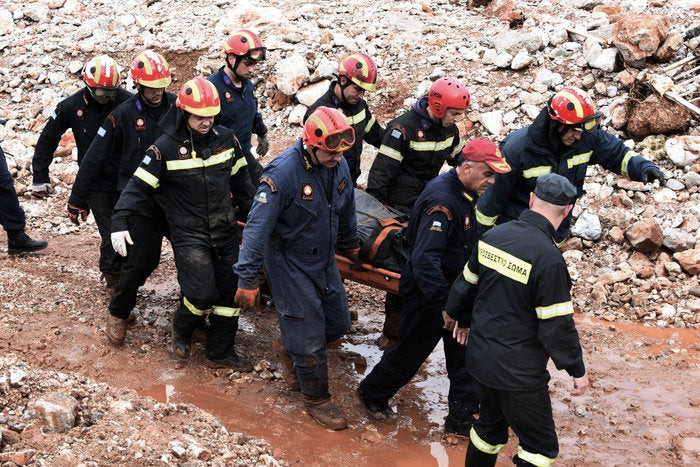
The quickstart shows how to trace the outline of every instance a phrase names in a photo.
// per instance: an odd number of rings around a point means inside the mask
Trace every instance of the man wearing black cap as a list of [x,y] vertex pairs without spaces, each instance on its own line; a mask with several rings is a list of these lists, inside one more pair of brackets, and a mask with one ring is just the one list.
[[548,359],[552,359],[558,369],[564,369],[573,377],[574,387],[569,394],[576,396],[583,394],[589,384],[578,336],[573,317],[573,306],[570,295],[571,282],[565,262],[554,242],[555,231],[572,209],[577,190],[565,177],[550,173],[539,178],[534,193],[530,194],[529,209],[522,212],[518,219],[496,227],[483,235],[460,276],[453,283],[447,302],[447,315],[458,322],[453,334],[460,343],[466,342],[468,327],[467,368],[478,383],[480,398],[479,418],[472,426],[466,462],[470,467],[494,466],[498,453],[507,441],[509,426],[519,439],[518,454],[512,459],[517,465],[551,466],[558,453],[558,445],[548,388],[549,374],[546,368]]
[[445,431],[467,436],[478,408],[478,400],[474,382],[465,365],[465,346],[456,342],[450,336],[455,324],[453,320],[446,320],[444,312],[450,285],[460,273],[477,240],[474,218],[474,204],[479,194],[483,193],[493,181],[495,173],[504,173],[511,169],[502,158],[496,144],[481,138],[469,142],[462,150],[458,166],[432,180],[416,200],[405,235],[411,254],[401,273],[399,292],[403,307],[399,329],[399,342],[386,350],[381,360],[361,383],[359,392],[370,415],[378,421],[389,421],[394,418],[388,402],[400,388],[410,381],[441,339],[443,339],[447,370],[450,383],[448,398],[449,411],[445,423]]

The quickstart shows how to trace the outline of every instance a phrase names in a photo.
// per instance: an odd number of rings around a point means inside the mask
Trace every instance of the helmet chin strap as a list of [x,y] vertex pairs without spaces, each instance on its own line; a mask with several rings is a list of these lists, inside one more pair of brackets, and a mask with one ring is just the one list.
[[[226,65],[228,69],[232,72],[235,78],[238,82],[243,82],[244,78],[239,75],[236,70],[241,61],[243,57],[238,55],[232,54],[228,54],[226,58]],[[230,55],[233,55],[235,58],[234,66],[233,67],[230,65],[229,58]]]
[[[344,91],[352,82],[350,79],[345,76],[336,75],[338,76],[338,84],[340,88],[341,99],[343,103],[346,103],[347,101]],[[344,86],[341,82],[342,77],[346,79]]]

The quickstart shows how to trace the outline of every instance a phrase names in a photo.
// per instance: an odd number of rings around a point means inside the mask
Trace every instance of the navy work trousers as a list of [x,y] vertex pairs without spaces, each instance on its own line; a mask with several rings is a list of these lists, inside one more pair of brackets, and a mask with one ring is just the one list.
[[20,206],[12,177],[9,171],[4,152],[0,149],[0,224],[7,230],[20,230],[24,229],[26,220],[24,212]]

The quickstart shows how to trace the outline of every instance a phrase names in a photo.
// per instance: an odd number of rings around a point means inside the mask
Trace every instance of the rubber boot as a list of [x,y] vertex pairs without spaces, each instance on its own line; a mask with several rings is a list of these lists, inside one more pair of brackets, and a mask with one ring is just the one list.
[[449,434],[454,434],[466,437],[469,437],[471,428],[474,421],[474,418],[470,416],[456,416],[450,413],[449,412],[445,420],[445,432]]
[[46,248],[48,244],[45,240],[35,240],[28,236],[23,228],[18,230],[7,230],[8,242],[8,254],[12,255],[37,251]]
[[496,463],[498,454],[489,454],[479,450],[475,446],[472,442],[470,442],[467,451],[465,461],[465,467],[494,467]]
[[178,358],[185,359],[189,357],[191,349],[191,338],[187,338],[180,336],[173,330],[172,341],[172,348],[173,352]]
[[300,384],[296,370],[291,357],[283,344],[281,337],[278,337],[273,343],[273,349],[280,361],[282,368],[282,378],[292,391],[300,391]]
[[241,372],[253,372],[253,366],[250,362],[239,356],[234,352],[230,356],[223,358],[217,358],[207,355],[207,366],[211,368],[227,368]]
[[304,395],[303,398],[305,406],[307,412],[316,422],[325,427],[332,430],[341,430],[347,428],[347,423],[346,419],[340,410],[333,404],[329,398],[315,398],[310,396]]
[[110,313],[108,313],[107,318],[107,322],[105,332],[110,343],[116,346],[121,346],[123,343],[125,338],[127,322],[126,320],[114,316]]

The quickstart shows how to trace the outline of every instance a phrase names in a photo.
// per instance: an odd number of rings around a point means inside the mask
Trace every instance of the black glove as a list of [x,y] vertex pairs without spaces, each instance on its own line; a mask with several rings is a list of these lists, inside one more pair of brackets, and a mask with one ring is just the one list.
[[642,170],[642,181],[645,183],[650,183],[655,180],[659,180],[660,185],[665,186],[666,180],[664,175],[658,167],[653,165],[647,167]]
[[80,217],[84,221],[86,221],[88,216],[90,212],[89,208],[85,209],[79,208],[71,204],[68,204],[67,209],[68,216],[72,222],[76,225],[80,225]]

